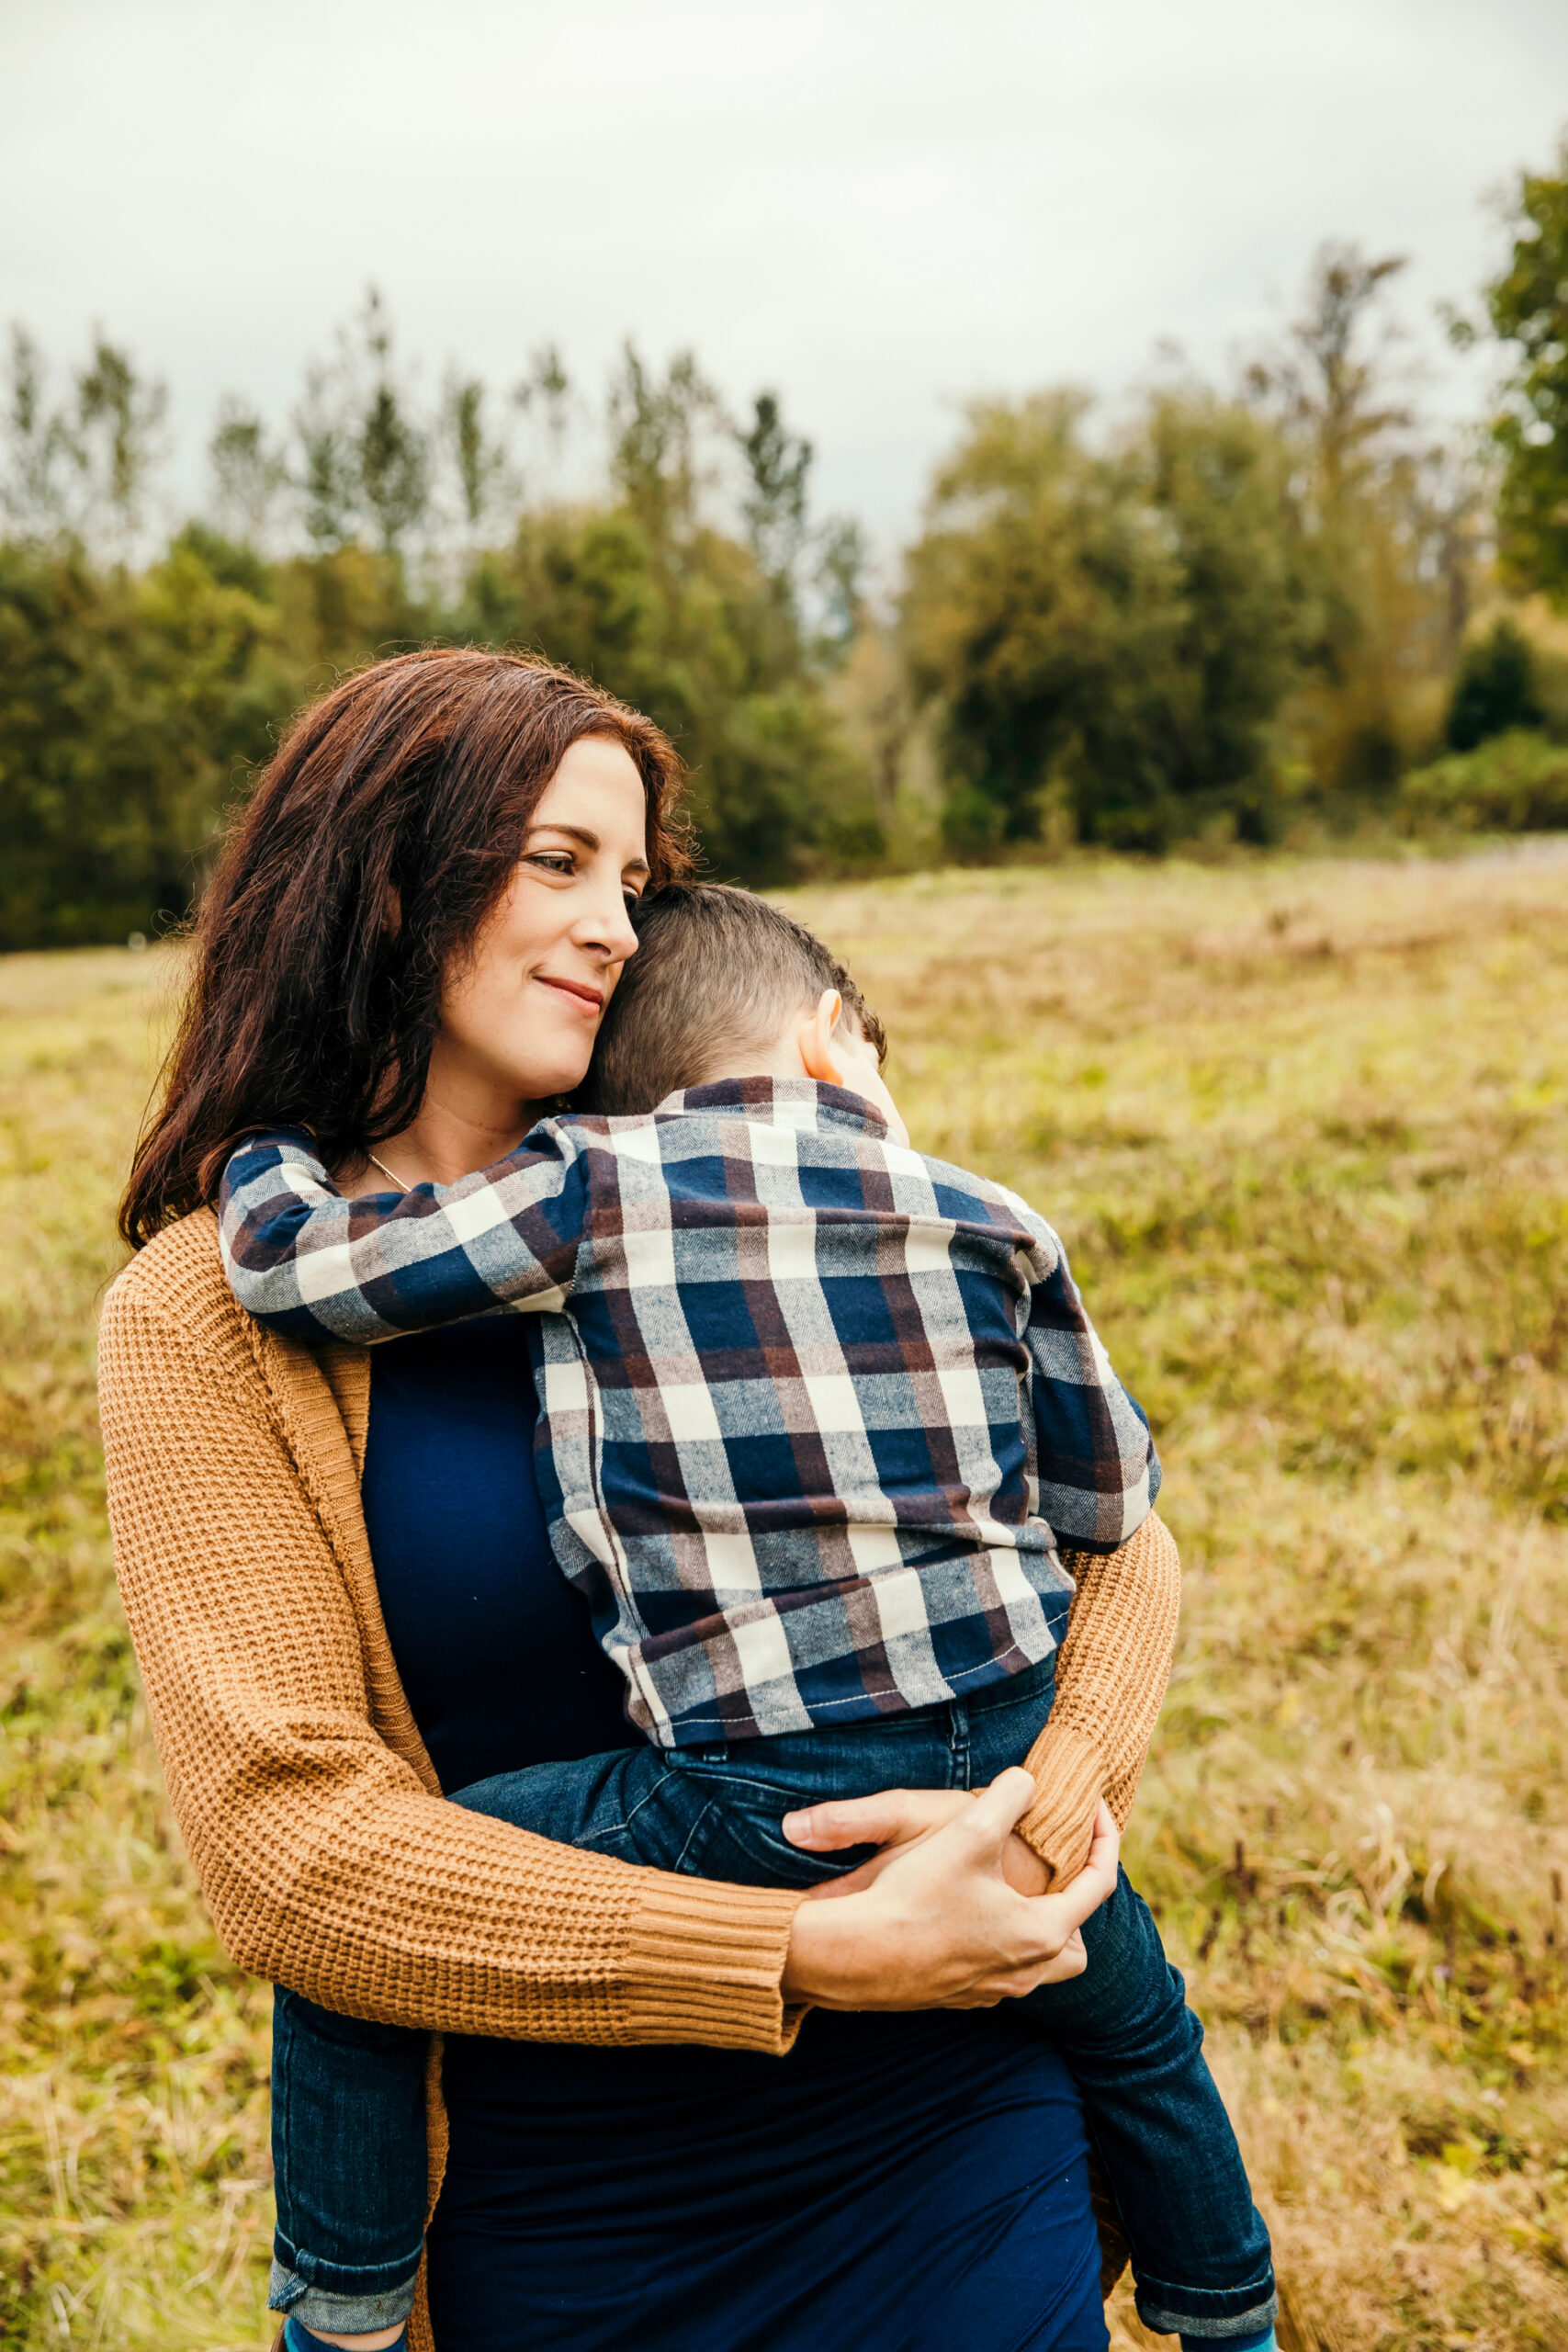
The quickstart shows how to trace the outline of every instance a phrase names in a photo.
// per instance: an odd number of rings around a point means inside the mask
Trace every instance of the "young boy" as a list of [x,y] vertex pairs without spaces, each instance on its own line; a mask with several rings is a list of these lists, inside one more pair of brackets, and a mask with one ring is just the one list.
[[[896,1785],[951,1785],[953,1702],[964,1702],[971,1786],[1029,1757],[1052,1702],[1055,1656],[1074,1592],[1055,1546],[1112,1553],[1152,1509],[1160,1474],[1146,1428],[1089,1325],[1052,1228],[1003,1188],[914,1152],[881,1073],[884,1036],[848,974],[809,933],[750,893],[704,884],[665,893],[638,910],[639,946],[607,1012],[593,1069],[594,1112],[544,1119],[507,1160],[456,1184],[344,1201],[300,1133],[252,1138],[229,1162],[220,1207],[223,1253],[237,1297],[259,1319],[299,1338],[370,1343],[483,1312],[529,1312],[541,1406],[536,1464],[558,1563],[583,1593],[647,1745],[488,1781],[455,1801],[568,1843],[723,1881],[811,1885],[861,1858],[805,1852],[780,1827],[796,1808]],[[1274,2301],[1267,2239],[1191,2018],[1148,1913],[1125,1881],[1085,1928],[1089,1971],[1017,2004],[1021,2024],[1052,2034],[1072,2067],[1131,2245],[1142,2317],[1189,2344],[1270,2345]],[[408,2127],[406,2099],[378,2109],[376,2064],[341,2052],[355,2021],[340,2019],[312,2065],[342,2068],[359,2131],[374,2144]],[[304,2146],[288,2151],[296,2179],[312,2162]]]

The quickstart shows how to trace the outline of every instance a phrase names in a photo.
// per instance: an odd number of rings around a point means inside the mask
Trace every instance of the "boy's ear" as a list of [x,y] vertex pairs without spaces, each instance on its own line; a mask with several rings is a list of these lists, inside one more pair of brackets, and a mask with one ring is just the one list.
[[842,1001],[839,990],[825,989],[815,1007],[802,1015],[796,1030],[796,1043],[807,1076],[819,1083],[840,1086],[845,1082],[843,1067],[835,1048],[833,1034],[842,1015]]

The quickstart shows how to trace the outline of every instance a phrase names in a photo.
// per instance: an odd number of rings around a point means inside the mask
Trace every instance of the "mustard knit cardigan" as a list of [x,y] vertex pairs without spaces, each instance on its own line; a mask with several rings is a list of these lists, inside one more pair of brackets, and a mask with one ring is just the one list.
[[[684,2041],[782,2053],[799,2028],[779,1987],[798,1894],[660,1873],[550,1842],[445,1802],[400,1683],[381,1615],[359,1497],[369,1404],[369,1353],[340,1345],[315,1351],[265,1331],[239,1309],[220,1272],[215,1218],[202,1210],[165,1231],[129,1265],[108,1292],[100,1337],[100,1396],[116,1566],[175,1814],[222,1942],[236,1964],[344,2012],[432,2031],[606,2044]],[[1028,1758],[1041,1792],[1021,1827],[1054,1869],[1070,1875],[1083,1861],[1100,1792],[1124,1822],[1163,1695],[1176,1625],[1179,1577],[1175,1544],[1156,1517],[1116,1555],[1069,1556],[1078,1584],[1048,1724]],[[438,2195],[446,2150],[436,2041],[431,2065],[430,2202]],[[412,2352],[433,2352],[423,2279],[410,2335]]]

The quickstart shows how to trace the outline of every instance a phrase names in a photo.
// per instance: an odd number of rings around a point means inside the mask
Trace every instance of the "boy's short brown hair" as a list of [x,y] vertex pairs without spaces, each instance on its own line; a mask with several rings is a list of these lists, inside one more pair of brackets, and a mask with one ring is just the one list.
[[696,882],[648,893],[631,911],[639,946],[627,963],[605,1016],[578,1107],[605,1115],[644,1114],[675,1091],[694,1087],[746,1051],[771,1046],[793,1012],[814,1005],[829,989],[840,992],[846,1015],[885,1058],[886,1035],[847,969],[813,933],[767,899],[733,886]]

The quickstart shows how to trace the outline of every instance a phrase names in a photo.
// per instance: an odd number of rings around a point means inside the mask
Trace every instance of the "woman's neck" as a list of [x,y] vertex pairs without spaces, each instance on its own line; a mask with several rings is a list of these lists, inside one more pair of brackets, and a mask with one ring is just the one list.
[[459,1094],[454,1097],[429,1086],[417,1115],[405,1129],[376,1145],[376,1160],[408,1188],[425,1182],[446,1184],[493,1164],[517,1147],[544,1107],[503,1096],[476,1099]]

